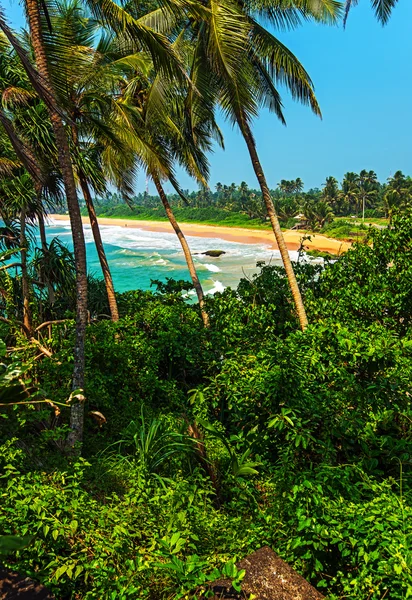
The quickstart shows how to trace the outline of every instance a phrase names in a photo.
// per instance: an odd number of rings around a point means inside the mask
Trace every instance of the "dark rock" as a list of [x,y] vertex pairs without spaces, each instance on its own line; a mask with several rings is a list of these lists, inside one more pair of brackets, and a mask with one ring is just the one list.
[[211,257],[219,257],[227,252],[220,250],[209,250],[204,252],[200,253]]
[[0,569],[0,600],[55,600],[55,596],[43,586],[27,577],[26,578],[16,573],[8,571],[4,569]]
[[321,600],[325,597],[321,594],[268,547],[264,547],[248,556],[237,564],[238,569],[245,569],[246,573],[242,583],[242,591],[238,594],[231,585],[230,580],[221,580],[211,583],[209,589],[215,593],[211,600],[247,600],[252,593],[254,600]]

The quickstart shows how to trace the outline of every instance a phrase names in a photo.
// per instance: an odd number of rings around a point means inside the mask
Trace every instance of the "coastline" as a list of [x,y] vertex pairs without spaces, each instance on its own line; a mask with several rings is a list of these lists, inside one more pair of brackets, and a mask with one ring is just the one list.
[[[181,228],[186,236],[221,239],[227,241],[249,244],[266,244],[272,249],[278,249],[272,230],[248,229],[216,225],[217,226],[189,223],[180,223]],[[132,228],[161,233],[174,233],[173,229],[168,221],[150,221],[115,218],[98,218],[99,225],[105,225]],[[350,248],[350,243],[332,239],[319,234],[311,234],[311,241],[305,241],[305,248],[328,252],[338,255]],[[288,250],[297,250],[300,245],[300,241],[304,234],[298,231],[287,230],[283,232]],[[56,221],[67,221],[70,216],[51,214],[47,217]],[[88,217],[81,217],[84,224],[90,223]]]

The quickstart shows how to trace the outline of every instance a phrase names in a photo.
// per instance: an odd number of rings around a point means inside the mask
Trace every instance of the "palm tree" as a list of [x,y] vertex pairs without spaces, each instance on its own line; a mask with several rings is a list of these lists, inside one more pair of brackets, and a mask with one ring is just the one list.
[[[77,197],[76,183],[72,165],[69,142],[63,119],[64,111],[59,105],[54,82],[51,77],[43,27],[45,12],[48,12],[47,4],[38,0],[26,0],[25,9],[29,25],[31,41],[36,65],[36,70],[31,64],[26,52],[7,24],[0,9],[0,27],[17,53],[25,69],[34,88],[47,107],[55,136],[60,168],[63,179],[72,232],[76,270],[76,338],[74,352],[74,364],[72,386],[74,391],[84,388],[84,378],[85,356],[84,352],[87,317],[87,284],[86,255],[81,215]],[[147,51],[151,56],[156,68],[172,77],[183,79],[183,71],[180,61],[166,38],[145,24],[133,18],[121,7],[111,0],[97,1],[89,0],[89,7],[93,14],[105,24],[124,36],[135,40],[135,45]],[[68,436],[68,445],[73,446],[82,440],[84,415],[83,394],[77,393],[73,396],[80,400],[72,404],[70,420],[70,432]]]
[[412,203],[412,181],[404,175],[401,171],[397,171],[394,175],[388,179],[388,185],[384,197],[385,210],[391,224],[394,210],[404,208]]
[[285,194],[289,194],[289,195],[294,193],[295,189],[294,181],[293,180],[289,181],[289,180],[282,179],[279,183],[278,186],[279,190]]
[[325,200],[314,201],[309,199],[303,206],[303,211],[308,224],[310,229],[316,231],[323,228],[325,225],[333,220],[334,216],[332,209],[329,203]]
[[[187,125],[188,109],[179,84],[169,82],[154,71],[153,65],[146,63],[146,76],[141,72],[133,73],[123,94],[123,110],[136,109],[129,115],[129,122],[133,128],[136,144],[134,148],[138,161],[142,164],[153,181],[168,218],[180,242],[198,300],[202,319],[205,327],[209,327],[209,318],[205,308],[204,294],[187,241],[176,219],[162,184],[162,180],[169,180],[183,199],[185,198],[174,176],[173,163],[177,162],[204,187],[208,176],[208,164],[204,152],[210,149],[212,136],[220,141],[219,133],[211,112],[207,118],[198,119],[194,110],[199,100],[192,100],[190,116],[190,129]],[[130,57],[118,60],[119,64],[130,63]]]
[[365,219],[365,207],[367,202],[372,200],[376,198],[378,190],[378,183],[377,176],[375,172],[371,170],[370,171],[362,170],[359,175],[358,185],[362,202],[362,223]]
[[[32,205],[30,215],[31,219],[36,219],[39,227],[42,249],[47,254],[47,244],[44,221],[44,212],[47,207],[59,200],[61,180],[57,167],[57,153],[50,124],[45,105],[38,99],[18,58],[5,38],[0,37],[0,92],[4,110],[0,110],[0,121],[22,165],[30,176],[32,181],[32,189],[27,201]],[[37,278],[39,282],[47,287],[49,294],[49,305],[53,304],[54,292],[44,272],[40,271]],[[26,267],[26,259],[22,256],[22,281],[26,293],[30,289],[25,281]],[[21,227],[22,243],[24,240],[25,226],[22,222]],[[28,314],[28,302],[24,299],[25,314]],[[26,321],[25,327],[27,333],[30,328]],[[37,202],[33,208],[34,197]]]
[[299,194],[303,191],[304,187],[304,184],[302,180],[298,177],[293,183],[294,183],[294,190],[293,188],[294,194]]
[[351,211],[354,207],[356,211],[358,210],[359,196],[359,177],[356,173],[352,172],[347,172],[344,176],[342,183],[342,198]]
[[322,198],[330,204],[336,212],[341,213],[342,209],[342,201],[343,197],[339,190],[338,182],[335,177],[329,175],[326,179],[322,192]]
[[[102,154],[105,142],[116,146],[116,150],[123,152],[128,151],[116,137],[116,133],[111,126],[111,116],[114,101],[113,96],[120,74],[111,69],[106,57],[107,43],[103,37],[94,48],[94,41],[98,32],[96,22],[86,18],[78,0],[70,0],[58,5],[58,10],[49,15],[53,34],[45,36],[45,44],[48,57],[50,74],[55,86],[59,106],[63,107],[71,122],[72,161],[75,167],[75,173],[87,207],[93,236],[105,283],[111,317],[113,321],[117,321],[119,316],[113,281],[103,244],[90,188],[90,183],[99,194],[106,190],[106,181],[103,176]],[[59,93],[59,89],[63,90],[63,94]],[[123,180],[128,181],[126,175]]]
[[255,19],[256,15],[263,17],[276,27],[297,24],[302,16],[323,21],[335,21],[338,14],[338,4],[327,1],[309,3],[305,0],[279,0],[275,5],[257,2],[249,9],[249,4],[228,0],[209,0],[206,5],[211,17],[198,20],[192,30],[196,47],[194,52],[191,73],[198,71],[197,86],[207,98],[214,91],[221,107],[228,118],[238,126],[246,143],[255,173],[258,180],[266,210],[278,245],[302,329],[306,328],[308,322],[303,302],[283,235],[278,220],[262,165],[260,161],[252,131],[251,124],[262,106],[267,106],[284,123],[281,100],[275,84],[280,81],[291,91],[293,98],[310,105],[315,114],[321,115],[310,78],[296,57],[274,36]]
[[250,197],[250,191],[248,185],[245,181],[242,181],[238,187],[239,197],[239,206],[240,210],[245,211],[247,210],[247,205],[249,201]]
[[[24,50],[7,25],[0,12],[0,27],[19,56],[35,89],[47,106],[55,137],[61,171],[64,183],[66,198],[71,225],[76,266],[76,284],[77,296],[76,319],[76,338],[74,352],[74,364],[72,384],[73,391],[84,388],[85,347],[85,336],[87,320],[87,280],[86,253],[82,223],[70,153],[70,149],[62,117],[62,113],[59,109],[56,100],[56,95],[52,85],[42,31],[42,20],[40,8],[37,0],[26,0],[25,5],[37,71],[32,67]],[[72,405],[70,421],[70,432],[68,438],[68,442],[71,447],[82,440],[84,412],[82,402],[76,402]]]

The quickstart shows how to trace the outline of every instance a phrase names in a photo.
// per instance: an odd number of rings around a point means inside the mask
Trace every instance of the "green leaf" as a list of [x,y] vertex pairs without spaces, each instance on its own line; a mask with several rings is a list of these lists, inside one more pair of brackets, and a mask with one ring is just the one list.
[[3,555],[23,549],[31,543],[34,538],[33,536],[21,536],[7,535],[5,536],[0,536],[0,555]]
[[78,521],[76,520],[72,520],[70,524],[70,528],[73,535],[77,530],[78,526]]
[[67,565],[63,565],[59,567],[58,568],[55,573],[54,577],[56,581],[65,573],[67,569]]

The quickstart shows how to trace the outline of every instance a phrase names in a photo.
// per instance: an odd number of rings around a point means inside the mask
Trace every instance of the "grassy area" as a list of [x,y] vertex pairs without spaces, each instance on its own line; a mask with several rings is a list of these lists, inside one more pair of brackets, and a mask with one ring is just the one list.
[[316,258],[331,258],[336,259],[337,257],[336,255],[331,253],[327,251],[323,251],[316,249],[309,249],[311,250],[306,250],[306,254],[311,257]]
[[[177,220],[182,223],[188,223],[201,224],[213,226],[219,226],[265,230],[270,230],[271,227],[269,222],[263,222],[258,219],[251,219],[246,215],[242,213],[236,213],[225,211],[221,209],[198,209],[178,208],[173,211]],[[97,209],[97,216],[103,218],[137,220],[164,222],[168,220],[162,209],[139,209],[141,208],[129,209],[122,206],[105,211]],[[83,208],[82,214],[87,217],[87,211]],[[118,208],[122,211],[116,210]]]
[[[271,230],[269,221],[263,222],[259,219],[252,219],[243,213],[232,212],[217,208],[186,208],[175,208],[174,212],[178,222],[200,224],[217,227],[221,226],[239,228],[259,230]],[[362,240],[366,235],[369,227],[375,225],[386,226],[389,220],[381,218],[370,218],[363,224],[357,220],[344,217],[336,217],[333,221],[317,232],[306,230],[301,230],[302,235],[320,234],[333,239],[352,242]],[[97,207],[97,213],[99,217],[104,218],[130,220],[138,220],[154,222],[167,222],[167,217],[161,207],[151,208],[136,207],[130,208],[123,205],[112,207]],[[291,219],[286,222],[281,222],[282,230],[288,230],[295,224],[295,220]],[[84,208],[81,213],[86,216],[88,212]]]
[[[390,221],[386,218],[380,217],[367,217],[364,222],[365,226],[366,226],[370,224],[375,225],[387,226],[389,222]],[[348,222],[353,222],[357,224],[362,222],[362,218],[361,217],[357,217],[354,219],[346,217],[335,217],[333,222],[339,222],[343,221]]]

